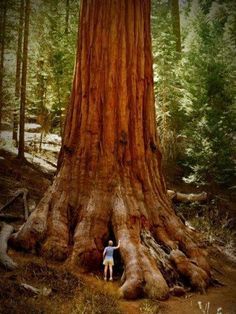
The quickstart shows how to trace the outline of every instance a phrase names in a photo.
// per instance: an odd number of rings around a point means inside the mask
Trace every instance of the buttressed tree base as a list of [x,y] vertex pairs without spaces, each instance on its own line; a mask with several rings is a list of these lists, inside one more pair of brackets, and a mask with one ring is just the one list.
[[120,289],[121,295],[127,298],[136,298],[143,295],[161,299],[167,297],[171,286],[179,283],[182,279],[196,289],[205,289],[210,281],[210,270],[203,250],[195,243],[193,231],[189,230],[175,214],[168,197],[161,168],[160,144],[157,136],[154,103],[152,55],[150,24],[150,0],[88,0],[81,3],[78,49],[71,98],[67,113],[62,147],[60,153],[58,171],[52,185],[22,228],[11,238],[15,245],[28,250],[37,249],[39,253],[47,257],[92,270],[101,265],[103,249],[112,232],[117,240],[121,240],[120,252],[124,265],[124,280]]

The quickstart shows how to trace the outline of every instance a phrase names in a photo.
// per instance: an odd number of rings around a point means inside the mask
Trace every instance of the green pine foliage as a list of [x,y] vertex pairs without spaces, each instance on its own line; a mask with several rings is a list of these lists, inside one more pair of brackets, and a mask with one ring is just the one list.
[[[50,131],[62,133],[64,116],[65,109],[68,103],[70,94],[75,60],[79,13],[79,0],[69,0],[69,7],[68,31],[66,31],[66,0],[52,0],[48,1],[44,0],[31,1],[29,36],[28,58],[27,81],[27,104],[26,108],[27,112],[26,118],[33,115],[38,117],[37,122],[41,124],[42,133],[47,133]],[[19,109],[19,99],[16,99],[15,94],[16,55],[17,47],[18,29],[20,5],[20,1],[14,0],[7,1],[7,18],[5,40],[4,75],[4,113],[4,120],[11,122],[13,112],[15,108]]]
[[[2,97],[3,103],[3,120],[8,124],[12,117],[12,113],[14,106],[19,108],[19,101],[15,97],[15,57],[17,46],[17,41],[16,36],[18,28],[19,3],[19,1],[15,0],[7,0],[6,21],[6,27],[4,37],[2,32],[0,32],[0,41],[4,40],[4,44],[5,48],[4,51],[3,74],[3,93]],[[1,14],[3,9],[3,0],[0,5]]]
[[222,183],[226,184],[230,184],[233,178],[234,162],[234,154],[233,137],[235,129],[234,124],[235,119],[233,109],[235,102],[235,87],[234,83],[235,67],[235,46],[233,46],[233,34],[230,28],[233,16],[236,13],[231,12],[227,4],[220,4],[214,1],[211,6],[208,14],[206,14],[199,4],[194,3],[190,12],[185,26],[193,31],[185,37],[185,49],[182,61],[182,83],[185,89],[188,93],[188,102],[183,102],[181,108],[187,118],[183,131],[186,142],[185,150],[186,156],[184,163],[187,167],[187,174],[185,181],[200,184]]
[[32,19],[31,46],[31,60],[29,70],[29,80],[28,85],[30,90],[29,95],[29,100],[30,104],[29,109],[30,112],[39,116],[39,121],[43,130],[48,129],[49,124],[52,131],[62,134],[65,109],[68,103],[71,89],[76,50],[76,40],[78,27],[79,7],[79,0],[69,0],[69,17],[68,32],[66,32],[66,0],[54,0],[49,2],[45,0],[41,0],[39,5],[35,5]]
[[156,101],[157,125],[161,141],[164,160],[167,164],[172,161],[176,161],[177,157],[180,153],[180,148],[181,134],[182,125],[184,117],[182,112],[179,110],[182,90],[181,80],[179,76],[179,62],[180,54],[176,50],[176,44],[172,27],[171,14],[168,1],[163,0],[158,2],[153,1],[152,10],[152,34],[154,66],[154,77]]
[[233,181],[233,176],[235,161],[235,154],[233,142],[235,135],[235,118],[233,108],[235,108],[235,33],[236,17],[234,5],[231,1],[222,3],[217,1],[189,1],[181,4],[181,16],[182,51],[180,56],[175,50],[170,12],[167,2],[163,1],[153,2],[153,16],[152,20],[155,82],[157,116],[164,156],[168,165],[174,156],[175,163],[181,164],[185,171],[184,180],[189,183],[202,184],[226,184],[230,185]]

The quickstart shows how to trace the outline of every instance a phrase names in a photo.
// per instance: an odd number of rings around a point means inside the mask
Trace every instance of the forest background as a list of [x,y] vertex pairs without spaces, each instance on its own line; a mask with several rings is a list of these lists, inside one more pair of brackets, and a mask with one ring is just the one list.
[[[235,80],[236,61],[235,57],[236,35],[236,3],[231,0],[180,0],[152,0],[152,16],[151,16],[156,117],[157,126],[162,148],[164,171],[168,188],[185,193],[207,191],[207,200],[200,202],[183,203],[174,201],[173,206],[179,216],[204,233],[206,243],[216,244],[229,255],[235,257],[235,229],[236,225],[234,200],[235,192],[235,93],[236,89]],[[5,204],[12,193],[24,183],[25,177],[24,157],[32,165],[38,164],[50,180],[55,173],[63,132],[64,120],[70,95],[75,62],[79,15],[79,0],[0,0],[0,150],[0,174],[5,176],[0,185],[1,196],[0,203]],[[50,183],[42,176],[35,178],[35,187],[25,184],[29,189],[30,201],[34,201],[33,209]],[[232,308],[234,291],[230,273],[228,277],[228,290],[224,292],[228,297],[221,306]],[[220,298],[214,290],[213,294],[207,294],[207,298],[213,303]],[[19,163],[9,157],[8,152],[22,159]],[[25,176],[32,177],[31,170]],[[20,212],[15,204],[16,214]],[[18,256],[11,252],[17,261]],[[85,294],[85,299],[92,297]]]

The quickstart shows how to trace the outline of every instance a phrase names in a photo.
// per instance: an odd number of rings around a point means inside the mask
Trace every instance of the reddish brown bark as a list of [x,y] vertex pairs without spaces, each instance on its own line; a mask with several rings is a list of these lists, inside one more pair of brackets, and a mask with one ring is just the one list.
[[154,106],[153,79],[150,26],[150,0],[92,0],[81,2],[81,15],[77,59],[70,105],[67,114],[58,172],[52,185],[28,220],[15,237],[15,243],[27,249],[37,248],[43,255],[59,260],[67,260],[69,264],[92,269],[101,264],[103,249],[113,230],[116,240],[121,239],[120,251],[125,270],[125,280],[120,290],[122,295],[128,298],[135,298],[144,294],[152,297],[163,298],[168,296],[169,288],[184,274],[194,286],[201,289],[206,287],[209,281],[209,267],[202,252],[192,239],[190,233],[172,209],[167,194],[164,180],[161,169],[161,156],[156,129]]

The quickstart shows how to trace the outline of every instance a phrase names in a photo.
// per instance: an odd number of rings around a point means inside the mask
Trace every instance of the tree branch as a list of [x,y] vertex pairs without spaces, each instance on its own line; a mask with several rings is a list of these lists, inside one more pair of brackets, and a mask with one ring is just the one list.
[[207,196],[208,197],[206,192],[196,193],[197,194],[192,193],[188,194],[178,192],[171,190],[167,190],[168,195],[172,201],[173,200],[174,200],[182,202],[194,202],[198,201],[199,202],[207,200]]
[[15,192],[13,197],[3,206],[0,208],[0,212],[8,208],[19,196],[23,195],[24,207],[24,216],[25,220],[27,220],[29,215],[28,205],[27,198],[28,193],[28,189],[24,188],[20,188],[22,189],[19,189]]

